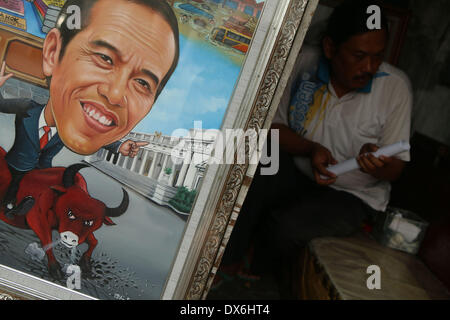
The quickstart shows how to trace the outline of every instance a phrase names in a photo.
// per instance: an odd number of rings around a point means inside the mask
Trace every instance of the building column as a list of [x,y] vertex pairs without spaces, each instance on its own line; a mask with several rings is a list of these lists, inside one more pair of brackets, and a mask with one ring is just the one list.
[[186,176],[183,183],[183,186],[185,186],[189,189],[192,189],[193,183],[194,185],[195,178],[197,174],[198,169],[196,168],[196,164],[194,161],[189,167],[187,171]]
[[148,175],[148,177],[152,178],[156,165],[158,153],[156,152],[154,152],[154,154],[151,165]]
[[176,183],[176,187],[181,187],[183,186],[186,175],[189,168],[190,163],[184,163],[183,165]]
[[132,172],[136,171],[135,170],[135,166],[136,168],[137,161],[139,157],[139,151],[138,153],[133,159],[132,157],[132,162],[133,160],[130,170]]
[[145,169],[146,164],[149,153],[149,150],[145,149],[143,150],[144,154],[143,159],[139,170],[139,174],[142,175],[143,175],[143,173]]
[[165,154],[163,154],[164,158],[164,160],[157,180],[160,181],[164,173],[165,168],[167,164],[169,157],[169,155]]
[[123,157],[123,156],[119,151],[119,155],[117,160],[116,165],[119,166],[120,162]]
[[176,163],[174,162],[171,167],[172,171],[169,177],[169,186],[173,186],[174,185],[174,181],[176,172]]
[[124,157],[124,161],[122,167],[122,168],[126,169],[129,159],[129,157],[127,156]]
[[109,163],[114,164],[114,155],[115,157],[114,153],[109,151],[110,152],[107,152],[111,154],[110,158]]

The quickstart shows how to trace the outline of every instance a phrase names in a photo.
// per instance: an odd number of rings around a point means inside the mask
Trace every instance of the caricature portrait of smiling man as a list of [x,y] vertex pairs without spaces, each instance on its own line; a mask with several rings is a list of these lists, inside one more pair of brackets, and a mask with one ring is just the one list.
[[[16,196],[20,181],[27,172],[36,168],[42,169],[51,167],[53,158],[60,152],[63,146],[80,155],[91,155],[103,147],[114,153],[120,153],[124,156],[136,157],[140,148],[149,143],[131,140],[121,141],[149,112],[177,65],[179,57],[179,32],[176,16],[167,2],[160,0],[68,0],[62,9],[55,28],[49,31],[43,45],[43,72],[49,82],[49,100],[45,106],[26,99],[0,99],[0,112],[16,114],[16,132],[14,144],[5,157],[12,178],[6,194],[0,203],[0,207],[5,207],[10,218],[17,214],[25,214],[33,204],[33,199],[25,199],[16,206]],[[81,14],[81,28],[69,28],[71,6],[77,6]],[[0,88],[13,74],[5,75],[5,62],[0,71]]]
[[[178,59],[178,33],[160,10],[170,8],[165,1],[157,1],[100,0],[83,2],[90,2],[80,9],[90,6],[89,16],[84,18],[86,26],[65,45],[64,30],[52,29],[45,39],[43,50],[43,70],[46,77],[51,77],[50,88],[50,97],[45,112],[45,118],[50,126],[56,125],[60,137],[66,147],[79,154],[92,154],[104,146],[119,140],[128,134],[150,111],[159,93],[173,71]],[[80,1],[67,1],[65,8],[72,4],[80,5]]]

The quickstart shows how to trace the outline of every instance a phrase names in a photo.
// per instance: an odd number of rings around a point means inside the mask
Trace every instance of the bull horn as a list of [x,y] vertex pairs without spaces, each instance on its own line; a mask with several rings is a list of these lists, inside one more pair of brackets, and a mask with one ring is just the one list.
[[121,204],[116,208],[112,208],[106,207],[105,215],[109,217],[118,217],[122,215],[127,210],[129,203],[129,196],[126,190],[122,188],[123,194],[123,198]]
[[63,185],[66,189],[74,185],[75,181],[75,177],[79,170],[84,169],[82,168],[88,167],[88,165],[80,163],[69,166],[65,170],[63,176]]

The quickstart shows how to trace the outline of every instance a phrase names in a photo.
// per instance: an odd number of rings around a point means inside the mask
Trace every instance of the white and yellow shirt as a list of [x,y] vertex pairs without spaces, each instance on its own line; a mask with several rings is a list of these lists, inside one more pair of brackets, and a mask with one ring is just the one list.
[[[413,97],[409,79],[402,71],[387,63],[383,63],[374,77],[366,87],[338,98],[329,80],[329,68],[326,61],[322,56],[319,48],[305,46],[302,50],[301,57],[291,78],[292,96],[285,96],[272,122],[286,125],[307,139],[321,144],[330,150],[335,159],[339,162],[358,156],[362,146],[367,143],[372,143],[382,147],[404,140],[409,141],[410,137],[411,113]],[[330,187],[354,194],[376,210],[385,211],[390,198],[390,182],[380,181],[359,170],[355,170],[338,177],[337,182]],[[295,161],[299,169],[312,178],[312,171],[309,158],[297,157]],[[410,161],[409,151],[395,156],[403,161]]]

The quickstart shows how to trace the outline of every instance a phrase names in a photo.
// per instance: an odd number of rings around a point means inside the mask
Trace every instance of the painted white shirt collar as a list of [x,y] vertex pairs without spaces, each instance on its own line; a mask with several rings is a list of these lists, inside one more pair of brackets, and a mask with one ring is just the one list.
[[[45,132],[43,128],[44,127],[49,125],[46,122],[44,114],[45,110],[46,107],[44,107],[40,115],[38,127],[39,129],[39,138],[41,138],[44,134]],[[50,133],[49,140],[55,135],[56,135],[57,131],[56,127],[50,127],[51,129]]]

